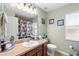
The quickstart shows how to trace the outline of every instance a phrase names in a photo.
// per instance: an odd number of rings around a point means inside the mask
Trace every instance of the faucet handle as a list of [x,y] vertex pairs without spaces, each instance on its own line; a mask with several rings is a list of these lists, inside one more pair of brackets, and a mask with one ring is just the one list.
[[14,40],[14,36],[11,36],[10,38],[10,42],[12,42],[12,44]]

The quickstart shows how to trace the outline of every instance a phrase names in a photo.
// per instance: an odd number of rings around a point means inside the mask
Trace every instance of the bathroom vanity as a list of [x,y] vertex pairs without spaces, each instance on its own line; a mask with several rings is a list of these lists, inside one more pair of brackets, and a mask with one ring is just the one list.
[[6,51],[0,53],[0,56],[46,56],[47,54],[47,43],[48,41],[44,39],[40,40],[37,40],[38,44],[38,45],[31,47],[25,47],[21,44],[23,44],[23,42],[15,44],[15,47],[13,49]]

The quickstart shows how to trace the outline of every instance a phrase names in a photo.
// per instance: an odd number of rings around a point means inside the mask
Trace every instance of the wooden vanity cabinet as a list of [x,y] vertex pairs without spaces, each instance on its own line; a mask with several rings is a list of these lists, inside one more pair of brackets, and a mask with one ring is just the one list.
[[21,56],[47,56],[47,43],[45,43],[35,48]]

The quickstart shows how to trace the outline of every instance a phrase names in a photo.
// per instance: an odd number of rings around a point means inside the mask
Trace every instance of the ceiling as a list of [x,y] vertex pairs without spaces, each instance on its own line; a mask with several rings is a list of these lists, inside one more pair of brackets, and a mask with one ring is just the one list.
[[45,11],[48,12],[52,11],[58,8],[63,7],[63,6],[69,4],[67,3],[35,3],[36,5]]

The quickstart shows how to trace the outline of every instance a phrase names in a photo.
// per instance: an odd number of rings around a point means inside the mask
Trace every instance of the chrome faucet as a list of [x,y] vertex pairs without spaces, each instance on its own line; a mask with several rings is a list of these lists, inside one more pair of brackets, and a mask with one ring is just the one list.
[[10,43],[13,43],[14,39],[14,36],[11,36],[10,39]]

